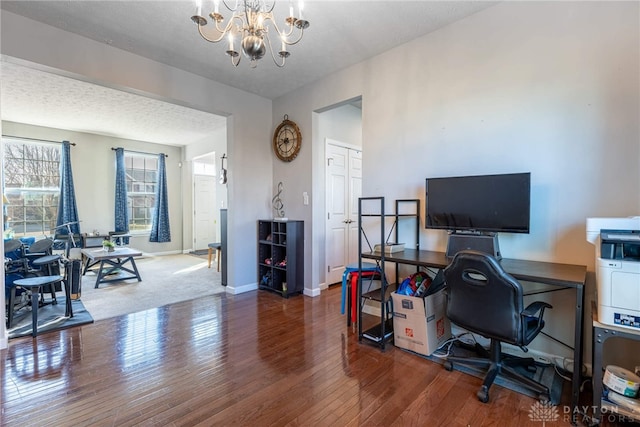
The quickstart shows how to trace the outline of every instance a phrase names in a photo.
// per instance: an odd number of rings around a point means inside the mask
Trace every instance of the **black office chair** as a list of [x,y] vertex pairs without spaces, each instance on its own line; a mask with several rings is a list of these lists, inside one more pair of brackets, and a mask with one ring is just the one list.
[[488,368],[483,384],[477,394],[478,399],[485,404],[489,399],[489,389],[498,374],[520,383],[537,394],[540,401],[549,401],[550,397],[549,390],[546,386],[514,370],[515,366],[535,367],[533,359],[504,355],[501,350],[501,343],[508,343],[520,347],[524,352],[528,351],[526,347],[544,327],[543,315],[545,308],[552,308],[549,304],[539,301],[534,302],[523,309],[523,289],[519,282],[503,270],[498,261],[490,255],[475,251],[461,251],[456,254],[451,263],[444,271],[448,295],[447,316],[455,324],[471,332],[481,335],[490,340],[489,358],[455,357],[448,357],[444,365],[447,370],[452,370],[454,363]]

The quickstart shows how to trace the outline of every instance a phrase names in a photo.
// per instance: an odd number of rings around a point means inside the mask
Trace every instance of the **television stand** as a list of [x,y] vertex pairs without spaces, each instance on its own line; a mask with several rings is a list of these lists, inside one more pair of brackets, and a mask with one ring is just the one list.
[[499,247],[498,236],[494,233],[489,234],[453,232],[449,234],[446,252],[446,257],[451,258],[458,252],[464,250],[475,250],[493,255],[498,261],[502,258]]

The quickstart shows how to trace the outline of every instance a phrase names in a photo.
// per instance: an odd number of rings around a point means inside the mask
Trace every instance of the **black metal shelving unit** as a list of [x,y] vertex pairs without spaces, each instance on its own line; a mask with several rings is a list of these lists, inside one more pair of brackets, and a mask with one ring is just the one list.
[[[383,351],[386,343],[393,338],[393,311],[391,307],[391,294],[396,288],[396,284],[387,282],[386,274],[382,274],[380,288],[366,293],[362,292],[362,272],[363,264],[362,255],[365,251],[363,239],[367,244],[368,251],[373,251],[373,247],[364,230],[363,220],[367,218],[377,218],[380,223],[380,229],[379,240],[375,243],[380,244],[380,250],[379,257],[376,261],[381,271],[385,272],[385,259],[387,240],[393,232],[395,244],[400,242],[400,220],[405,219],[415,220],[415,234],[414,239],[415,249],[419,250],[420,199],[395,199],[395,211],[389,214],[385,213],[385,197],[363,197],[358,200],[358,225],[359,229],[358,248],[359,253],[358,266],[359,274],[357,294],[358,314],[358,331],[359,341],[366,341],[378,345]],[[363,328],[363,316],[362,307],[367,300],[375,301],[380,304],[380,317],[372,327]],[[413,210],[409,213],[404,213],[404,205],[413,205]],[[391,229],[387,229],[387,218],[393,219]],[[399,265],[395,264],[395,279],[399,276]]]

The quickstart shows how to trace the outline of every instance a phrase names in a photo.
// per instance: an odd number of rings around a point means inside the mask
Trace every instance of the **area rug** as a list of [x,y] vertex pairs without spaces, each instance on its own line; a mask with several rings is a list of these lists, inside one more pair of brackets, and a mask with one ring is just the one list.
[[[95,321],[80,300],[72,300],[72,305],[73,317],[65,317],[65,312],[66,300],[58,296],[56,305],[50,304],[44,305],[38,309],[38,335],[54,331],[91,323]],[[30,307],[26,307],[16,313],[14,319],[14,325],[8,332],[9,339],[32,335],[32,312]]]
[[208,249],[204,249],[200,250],[196,250],[189,252],[190,255],[201,256],[205,255],[208,256]]
[[200,257],[189,254],[176,254],[178,255],[146,256],[136,259],[136,264],[142,279],[139,283],[136,279],[116,281],[101,284],[95,290],[96,274],[92,270],[82,276],[81,289],[81,299],[96,321],[104,319],[151,309],[178,302],[199,298],[205,296],[223,292],[227,289],[221,285],[221,274],[214,268],[208,268],[206,256]]

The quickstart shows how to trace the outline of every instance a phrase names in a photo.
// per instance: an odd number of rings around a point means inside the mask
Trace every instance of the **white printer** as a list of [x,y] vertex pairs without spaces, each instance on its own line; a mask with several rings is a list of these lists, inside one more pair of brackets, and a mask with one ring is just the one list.
[[588,218],[586,228],[587,240],[596,246],[596,272],[598,319],[600,323],[640,330],[640,217],[629,217],[627,218]]

